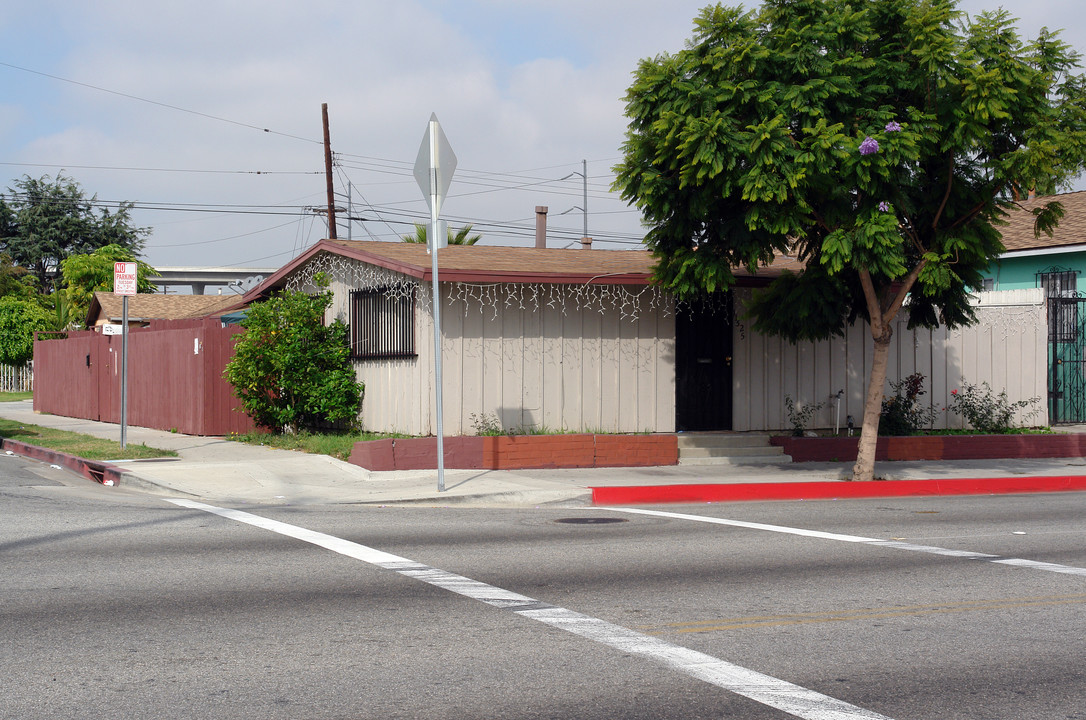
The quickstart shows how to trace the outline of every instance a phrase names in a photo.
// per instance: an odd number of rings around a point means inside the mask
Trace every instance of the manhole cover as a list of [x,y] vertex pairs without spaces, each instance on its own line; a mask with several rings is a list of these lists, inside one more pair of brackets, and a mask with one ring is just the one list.
[[628,520],[624,518],[608,517],[573,517],[569,518],[563,518],[555,520],[554,522],[570,524],[605,524],[627,522]]

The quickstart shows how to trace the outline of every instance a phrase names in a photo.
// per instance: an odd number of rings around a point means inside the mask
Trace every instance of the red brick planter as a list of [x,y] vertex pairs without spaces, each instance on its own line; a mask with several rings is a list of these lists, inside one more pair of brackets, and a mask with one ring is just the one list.
[[[445,467],[469,469],[514,469],[659,466],[678,464],[677,439],[675,435],[611,435],[574,434],[568,435],[488,436],[460,436],[444,438]],[[388,439],[355,443],[349,462],[376,471],[437,468],[436,437],[422,438]]]
[[[876,451],[876,460],[900,461],[905,460],[940,460],[1086,457],[1086,435],[1068,434],[1047,435],[957,435],[935,436],[879,437]],[[817,438],[778,436],[770,439],[771,444],[782,446],[785,454],[791,455],[794,462],[840,462],[855,461],[859,437],[843,438]]]

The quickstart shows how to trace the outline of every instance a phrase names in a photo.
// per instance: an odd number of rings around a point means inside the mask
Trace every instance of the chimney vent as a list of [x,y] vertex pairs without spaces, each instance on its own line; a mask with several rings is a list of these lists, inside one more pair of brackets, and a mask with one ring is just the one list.
[[535,248],[546,248],[547,215],[548,211],[548,206],[535,206],[536,218]]

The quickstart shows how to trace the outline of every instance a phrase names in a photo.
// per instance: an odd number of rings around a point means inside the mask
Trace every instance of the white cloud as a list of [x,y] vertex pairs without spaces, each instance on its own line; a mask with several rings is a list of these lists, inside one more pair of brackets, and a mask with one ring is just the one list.
[[[681,49],[705,0],[597,0],[502,0],[292,1],[282,0],[191,0],[185,3],[151,3],[133,0],[43,0],[0,19],[0,42],[12,55],[1,60],[80,82],[235,122],[224,121],[0,67],[0,81],[9,89],[0,110],[0,161],[63,165],[87,190],[109,200],[132,199],[171,203],[320,205],[325,181],[321,175],[265,175],[76,169],[76,165],[200,170],[323,171],[321,138],[320,103],[329,103],[332,145],[342,161],[336,184],[351,179],[356,197],[392,208],[423,212],[424,204],[410,171],[430,113],[436,111],[461,162],[445,209],[450,216],[480,221],[522,219],[530,229],[534,205],[548,205],[556,212],[581,203],[577,176],[562,184],[500,191],[493,186],[527,184],[580,171],[582,158],[590,160],[592,232],[637,234],[637,213],[611,214],[624,206],[601,192],[624,137],[623,99],[639,59]],[[137,222],[156,225],[148,258],[160,265],[236,263],[294,250],[313,232],[311,214],[286,227],[208,245],[186,245],[270,228],[291,219],[279,216],[147,212],[139,213]],[[1074,24],[1064,39],[1086,50],[1077,0],[1006,1],[1012,14],[1029,16],[1022,28],[1032,35],[1041,24]],[[7,166],[10,178],[54,172],[53,168]],[[373,224],[373,232],[391,235],[410,226]],[[491,230],[487,237],[497,242],[531,242]],[[552,222],[580,229],[574,214]],[[478,172],[511,173],[531,170],[522,176],[481,176]],[[985,2],[964,0],[962,7],[971,10]]]

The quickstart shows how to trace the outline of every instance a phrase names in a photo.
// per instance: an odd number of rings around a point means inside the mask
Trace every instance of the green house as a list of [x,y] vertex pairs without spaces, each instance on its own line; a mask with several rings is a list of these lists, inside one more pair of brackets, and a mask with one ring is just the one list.
[[[1086,289],[1086,190],[1052,197],[1032,198],[1022,203],[1022,210],[1013,212],[1002,230],[1005,252],[986,274],[983,290],[1015,290],[1039,288],[1044,291],[1048,307],[1048,397],[1050,423],[1086,422]],[[1057,198],[1063,206],[1065,214],[1051,238],[1043,233],[1035,237],[1031,208]]]

